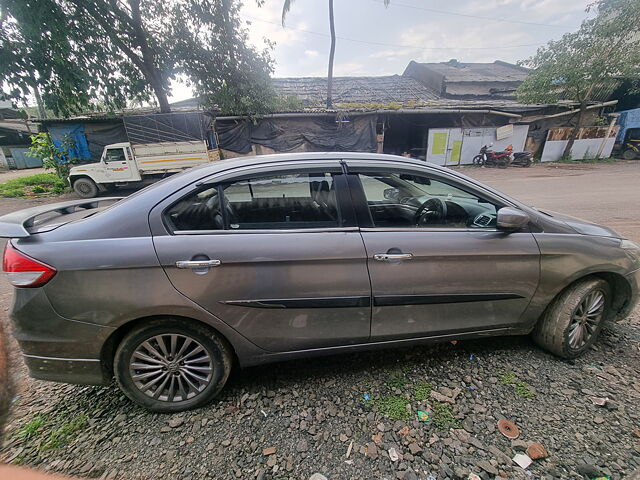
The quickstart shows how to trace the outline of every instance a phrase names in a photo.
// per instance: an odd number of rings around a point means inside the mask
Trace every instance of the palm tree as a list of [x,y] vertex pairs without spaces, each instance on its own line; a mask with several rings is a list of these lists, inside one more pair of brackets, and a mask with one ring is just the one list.
[[[336,38],[335,31],[334,11],[333,0],[328,0],[329,6],[329,17],[331,40],[328,69],[327,82],[327,100],[326,104],[328,109],[332,109],[332,96],[333,74],[333,66],[334,62]],[[296,0],[284,0],[282,12],[282,25],[284,28],[286,16],[290,10],[292,3]],[[388,7],[390,0],[384,0],[385,7]]]
[[[334,11],[333,0],[328,0],[329,6],[329,16],[331,39],[327,80],[327,100],[326,104],[328,109],[332,109],[332,95],[333,73],[333,66],[334,62],[336,38],[335,31]],[[294,0],[284,0],[282,12],[282,26],[284,27],[286,15],[289,11]]]

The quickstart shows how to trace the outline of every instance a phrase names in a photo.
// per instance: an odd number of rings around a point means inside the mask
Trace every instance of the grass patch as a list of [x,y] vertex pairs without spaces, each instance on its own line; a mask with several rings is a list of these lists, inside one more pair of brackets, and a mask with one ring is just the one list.
[[429,397],[432,390],[432,385],[428,382],[418,382],[414,388],[414,397],[417,401],[421,401],[425,400]]
[[409,402],[405,397],[397,395],[384,395],[374,398],[372,401],[373,406],[379,414],[394,420],[408,421],[410,417],[410,413],[407,411],[406,406]]
[[506,372],[502,372],[499,377],[499,381],[503,384],[508,385],[513,385],[516,395],[524,398],[531,399],[535,397],[535,394],[530,385],[523,381],[519,380],[513,372],[508,371]]
[[55,174],[50,173],[44,173],[10,180],[5,183],[0,184],[0,197],[33,197],[60,194],[65,192],[67,188],[66,184]]
[[401,373],[399,373],[390,378],[388,385],[389,387],[398,389],[402,389],[406,386],[407,382],[407,380],[405,376]]
[[46,415],[38,414],[30,421],[26,424],[19,428],[14,434],[15,437],[24,440],[29,440],[39,434],[42,427],[46,421]]
[[26,460],[32,461],[38,458],[40,453],[52,449],[62,448],[72,442],[80,431],[85,428],[88,423],[87,416],[83,413],[72,417],[61,415],[57,417],[52,417],[40,414],[21,427],[12,435],[19,440],[25,450],[11,462],[18,465]]
[[42,450],[49,450],[55,448],[59,448],[66,445],[72,441],[76,433],[85,427],[87,423],[87,418],[85,414],[81,414],[63,423],[58,427],[51,431],[46,440],[41,447]]
[[526,382],[518,381],[515,385],[515,391],[517,395],[522,397],[524,398],[531,399],[535,397],[535,393],[533,392],[531,388]]
[[506,371],[508,372],[502,372],[499,377],[500,384],[501,383],[506,385],[510,384],[514,384],[517,380],[517,378],[513,372],[512,372]]
[[455,417],[452,404],[437,402],[432,405],[433,412],[432,413],[434,426],[439,430],[447,430],[450,428],[460,428],[460,422]]
[[614,163],[619,160],[611,157],[601,158],[593,156],[588,156],[582,159],[574,159],[570,157],[562,157],[555,162],[560,163]]

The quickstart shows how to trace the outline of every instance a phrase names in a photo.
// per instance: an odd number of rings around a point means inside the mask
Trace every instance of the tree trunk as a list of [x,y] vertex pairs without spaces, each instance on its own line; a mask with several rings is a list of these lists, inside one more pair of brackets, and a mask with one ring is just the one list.
[[577,123],[573,129],[571,133],[566,146],[563,153],[563,158],[567,158],[570,157],[572,148],[577,137],[580,129],[582,125],[587,106],[586,101],[582,101],[580,105],[580,109],[578,114]]
[[155,53],[149,45],[147,40],[147,36],[143,26],[140,9],[140,0],[129,0],[131,11],[131,18],[134,32],[137,43],[139,45],[142,56],[142,61],[144,66],[145,74],[157,98],[161,113],[170,113],[171,110],[165,88],[162,73],[157,67],[155,63]]
[[332,109],[332,97],[333,75],[333,69],[335,50],[336,39],[335,30],[334,11],[333,4],[333,0],[329,0],[329,19],[330,23],[331,43],[329,58],[328,72],[327,93],[327,109]]
[[42,99],[37,85],[33,85],[33,91],[37,106],[40,119],[46,119],[47,117],[45,107]]

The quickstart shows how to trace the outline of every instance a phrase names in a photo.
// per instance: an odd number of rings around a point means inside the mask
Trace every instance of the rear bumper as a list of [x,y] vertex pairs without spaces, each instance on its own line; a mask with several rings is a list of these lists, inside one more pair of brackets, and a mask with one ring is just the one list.
[[98,359],[77,359],[46,357],[24,354],[23,357],[29,371],[30,376],[37,379],[50,381],[79,384],[98,385],[107,385],[110,381],[110,377],[102,366],[102,362]]
[[104,385],[110,381],[110,376],[103,364],[101,357],[102,348],[114,329],[112,328],[85,322],[73,321],[58,315],[52,307],[43,289],[16,289],[12,314],[13,332],[20,345],[31,376],[38,379],[70,383]]

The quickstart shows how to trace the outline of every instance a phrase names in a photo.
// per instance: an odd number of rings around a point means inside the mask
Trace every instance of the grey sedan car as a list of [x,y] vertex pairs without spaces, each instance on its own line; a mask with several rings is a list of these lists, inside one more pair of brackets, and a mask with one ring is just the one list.
[[358,153],[325,153],[276,155],[220,161],[173,176],[124,199],[112,198],[73,201],[23,210],[0,218],[0,236],[11,238],[4,253],[4,269],[16,290],[12,317],[17,338],[33,378],[85,384],[108,384],[113,375],[128,398],[152,410],[170,412],[201,406],[221,392],[234,363],[242,367],[296,358],[484,336],[531,334],[536,343],[560,357],[573,358],[590,348],[606,320],[624,317],[636,303],[640,278],[640,247],[604,227],[560,215],[540,212],[451,170],[400,157]]

